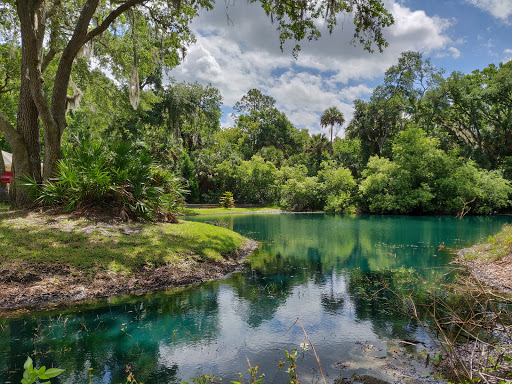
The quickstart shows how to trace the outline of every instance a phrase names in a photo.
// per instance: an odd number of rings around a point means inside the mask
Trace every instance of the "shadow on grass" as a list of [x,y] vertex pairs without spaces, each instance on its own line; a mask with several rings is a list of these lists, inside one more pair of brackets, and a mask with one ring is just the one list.
[[10,205],[0,204],[0,222],[4,220],[10,219],[23,218],[27,217],[31,212],[30,210],[11,210]]
[[209,262],[221,261],[224,255],[228,254],[235,250],[240,244],[230,232],[222,233],[206,233],[204,229],[200,234],[190,233],[185,227],[177,234],[162,231],[157,234],[155,230],[127,235],[121,234],[121,230],[101,234],[97,232],[85,233],[79,230],[68,232],[50,228],[46,229],[33,226],[27,226],[20,228],[12,228],[0,222],[0,264],[23,261],[33,264],[52,264],[65,265],[79,269],[85,272],[93,273],[109,270],[121,270],[129,273],[144,267],[155,267],[172,263],[180,263],[188,261]]

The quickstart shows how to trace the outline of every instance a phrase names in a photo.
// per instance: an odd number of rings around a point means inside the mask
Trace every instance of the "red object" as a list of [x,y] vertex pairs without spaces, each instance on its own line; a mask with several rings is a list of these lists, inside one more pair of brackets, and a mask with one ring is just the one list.
[[0,177],[0,183],[8,184],[12,182],[13,177],[14,173],[13,172],[5,171]]

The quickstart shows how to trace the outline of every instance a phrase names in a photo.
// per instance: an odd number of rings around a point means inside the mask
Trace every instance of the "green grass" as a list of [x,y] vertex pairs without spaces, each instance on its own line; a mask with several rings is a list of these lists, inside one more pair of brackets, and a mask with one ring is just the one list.
[[249,213],[254,213],[272,210],[279,210],[279,207],[261,207],[239,208],[226,208],[221,207],[217,208],[185,208],[184,211],[185,216],[210,215],[228,214]]
[[469,260],[480,258],[485,258],[494,261],[498,261],[512,253],[512,225],[505,224],[499,233],[493,236],[490,236],[485,244],[480,244],[472,247],[470,251],[464,254],[464,257]]
[[93,274],[98,272],[107,271],[132,273],[143,268],[151,268],[172,263],[183,263],[191,260],[200,262],[207,261],[219,261],[242,245],[245,240],[242,236],[225,228],[200,223],[183,221],[178,224],[155,224],[101,225],[85,220],[56,220],[49,217],[42,221],[29,220],[24,214],[14,217],[12,213],[1,212],[0,217],[0,266],[20,261],[38,265],[66,265]]

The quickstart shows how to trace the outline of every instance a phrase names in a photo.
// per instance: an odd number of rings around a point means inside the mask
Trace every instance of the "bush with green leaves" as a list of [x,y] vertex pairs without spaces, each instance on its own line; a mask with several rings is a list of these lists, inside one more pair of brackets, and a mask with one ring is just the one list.
[[319,183],[317,177],[307,177],[302,180],[292,179],[287,180],[281,188],[281,197],[280,204],[283,209],[294,211],[318,211],[323,209],[324,205],[324,194],[323,185]]
[[225,161],[216,167],[217,177],[220,185],[219,188],[222,191],[231,191],[238,202],[246,203],[267,204],[271,204],[277,202],[279,198],[278,180],[280,175],[279,171],[273,163],[266,161],[259,156],[255,155],[249,161],[242,161],[238,164],[234,164],[228,161]]
[[234,208],[235,206],[235,201],[232,192],[226,191],[223,195],[220,200],[220,205],[224,208]]
[[323,186],[324,211],[335,213],[355,212],[354,200],[353,198],[357,189],[357,184],[350,170],[341,166],[337,166],[333,160],[322,164],[322,168],[318,173],[318,180]]
[[413,127],[400,133],[394,140],[392,149],[393,160],[376,156],[371,157],[362,174],[363,178],[359,187],[361,208],[372,213],[404,213],[420,214],[431,213],[454,214],[460,212],[465,202],[469,202],[476,198],[471,205],[472,212],[479,214],[488,214],[500,209],[505,208],[509,205],[509,196],[512,192],[510,182],[506,180],[496,171],[489,171],[478,168],[474,162],[456,158],[454,154],[441,150],[437,139],[429,137],[421,129]]
[[69,146],[58,166],[58,171],[54,178],[40,185],[35,180],[25,179],[24,183],[35,197],[37,202],[45,206],[62,206],[66,211],[97,206],[110,208],[124,219],[161,220],[176,222],[176,215],[184,202],[184,192],[181,180],[168,171],[155,164],[149,152],[141,146],[125,142],[111,143],[99,140],[93,140],[89,137],[81,137]]
[[322,164],[317,176],[307,177],[308,169],[302,165],[295,167],[283,167],[280,172],[281,195],[280,204],[284,209],[295,211],[317,211],[322,210],[335,213],[355,212],[354,199],[355,193],[357,190],[357,184],[349,169],[339,166],[333,161],[324,161]]
[[471,202],[474,198],[474,202],[469,205],[472,213],[481,214],[490,214],[501,209],[507,208],[510,204],[509,197],[512,192],[511,182],[503,178],[499,171],[489,171],[478,168],[474,162],[470,161],[460,162],[454,169],[450,176],[440,181],[439,190],[439,195],[445,197],[438,203],[442,211],[453,213],[461,211],[463,202]]

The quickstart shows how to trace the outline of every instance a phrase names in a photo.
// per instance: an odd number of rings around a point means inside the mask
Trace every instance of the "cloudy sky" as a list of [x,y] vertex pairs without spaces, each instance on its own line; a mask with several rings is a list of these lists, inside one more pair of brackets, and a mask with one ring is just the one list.
[[512,59],[512,0],[384,0],[387,9],[394,15],[395,24],[384,32],[390,46],[382,53],[369,53],[350,44],[353,33],[350,17],[344,16],[334,34],[323,31],[323,37],[318,41],[303,44],[298,59],[293,58],[290,44],[281,52],[275,27],[257,4],[248,5],[246,0],[217,0],[215,9],[201,14],[192,24],[198,41],[190,48],[183,63],[169,74],[179,81],[210,83],[221,91],[224,101],[222,125],[228,128],[232,123],[232,107],[250,88],[257,88],[276,99],[278,108],[299,128],[307,128],[312,133],[320,132],[319,117],[326,108],[336,105],[349,121],[352,115],[352,100],[369,97],[374,87],[382,83],[384,71],[395,64],[401,52],[409,50],[421,52],[439,68],[444,68],[448,74],[456,70],[465,73],[484,68],[490,63],[497,63]]

